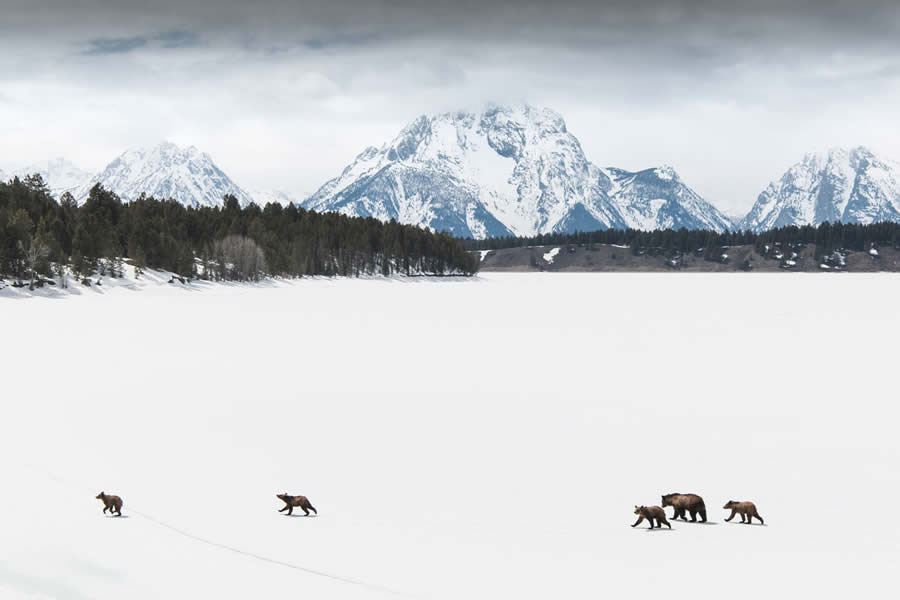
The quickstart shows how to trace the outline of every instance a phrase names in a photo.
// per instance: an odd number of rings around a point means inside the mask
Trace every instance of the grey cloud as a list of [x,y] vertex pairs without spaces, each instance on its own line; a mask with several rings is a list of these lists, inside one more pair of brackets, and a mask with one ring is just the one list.
[[147,38],[143,37],[132,37],[128,38],[119,38],[95,39],[87,41],[87,47],[81,54],[88,56],[94,56],[118,54],[124,54],[147,46],[148,42]]
[[[0,95],[14,128],[6,140],[35,160],[65,139],[99,165],[122,147],[163,135],[230,155],[235,169],[270,169],[274,179],[303,177],[298,186],[312,190],[364,147],[383,142],[420,113],[478,107],[484,102],[527,101],[559,109],[596,162],[640,168],[661,162],[675,163],[697,178],[697,189],[717,200],[743,184],[735,198],[754,198],[777,165],[826,143],[877,144],[879,140],[900,149],[895,106],[900,100],[900,4],[894,0],[597,0],[464,0],[436,2],[405,0],[140,0],[6,0],[0,25]],[[245,148],[274,146],[291,160],[268,162]],[[91,149],[78,147],[78,140],[90,140]],[[734,184],[735,172],[750,183]]]
[[97,56],[127,54],[135,51],[153,47],[165,49],[175,49],[192,48],[200,45],[200,37],[197,33],[178,31],[167,31],[149,36],[140,36],[116,38],[100,38],[88,40],[85,49],[79,53],[85,56]]
[[184,31],[171,31],[158,34],[153,40],[159,42],[162,47],[166,49],[193,48],[200,44],[200,37],[197,33]]
[[308,49],[313,50],[324,50],[336,48],[356,47],[363,46],[381,39],[379,35],[371,33],[364,33],[344,35],[323,36],[303,40],[302,45]]
[[893,0],[724,0],[555,0],[458,0],[454,2],[403,0],[263,0],[251,3],[244,0],[161,0],[151,3],[133,0],[41,0],[8,0],[13,6],[5,12],[9,29],[55,31],[90,30],[99,23],[124,30],[139,28],[174,29],[185,31],[255,32],[263,36],[283,37],[306,30],[312,43],[327,45],[329,40],[374,35],[386,38],[426,37],[431,36],[502,41],[529,39],[551,41],[557,44],[607,44],[611,38],[657,38],[674,43],[700,37],[734,43],[763,40],[793,44],[831,41],[836,44],[888,39],[900,29],[897,3]]

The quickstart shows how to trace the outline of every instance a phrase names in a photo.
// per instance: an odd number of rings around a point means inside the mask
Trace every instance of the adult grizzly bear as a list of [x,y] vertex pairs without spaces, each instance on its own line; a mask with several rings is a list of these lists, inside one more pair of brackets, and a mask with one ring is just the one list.
[[105,506],[103,510],[104,515],[109,509],[111,514],[118,516],[122,516],[121,510],[123,503],[122,499],[118,496],[114,495],[108,495],[101,491],[95,498],[101,500]]
[[304,510],[306,516],[308,516],[310,510],[317,514],[316,510],[305,496],[292,496],[284,493],[275,495],[284,502],[286,506],[278,511],[279,512],[288,511],[288,516],[292,515],[293,508],[298,507]]
[[741,514],[741,523],[751,524],[753,517],[757,518],[760,522],[760,524],[764,524],[763,518],[759,515],[756,507],[754,503],[745,501],[743,502],[733,501],[733,500],[726,503],[723,507],[723,509],[731,509],[733,513],[724,521],[731,521],[736,514]]
[[656,520],[656,526],[661,528],[663,524],[667,525],[669,529],[671,529],[671,525],[666,518],[665,512],[661,507],[655,506],[648,507],[644,506],[635,506],[634,514],[639,515],[639,519],[630,527],[635,527],[641,523],[644,519],[647,519],[650,525],[650,529],[654,529],[654,520]]
[[698,513],[702,522],[707,522],[707,515],[704,501],[699,495],[691,494],[672,493],[667,495],[662,496],[662,507],[671,506],[674,508],[673,519],[678,519],[680,516],[683,520],[687,520],[685,512],[689,512],[691,517],[691,522],[696,522],[696,518]]

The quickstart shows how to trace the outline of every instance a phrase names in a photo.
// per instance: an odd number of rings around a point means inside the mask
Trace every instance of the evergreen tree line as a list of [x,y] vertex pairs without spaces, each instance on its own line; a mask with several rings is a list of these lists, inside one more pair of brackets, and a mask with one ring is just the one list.
[[816,244],[816,255],[822,255],[840,249],[863,251],[875,246],[884,245],[900,248],[900,223],[886,222],[867,225],[835,223],[826,222],[818,226],[788,226],[757,233],[747,231],[721,232],[688,229],[643,231],[631,229],[623,230],[612,229],[588,232],[540,234],[532,237],[500,237],[481,240],[465,239],[464,244],[467,250],[490,250],[531,246],[605,244],[627,246],[635,250],[643,248],[659,249],[663,253],[668,254],[696,252],[701,249],[721,248],[727,246],[754,245],[758,248],[768,245]]
[[255,280],[265,276],[339,275],[344,276],[408,274],[474,274],[478,268],[478,257],[466,252],[461,242],[447,234],[431,232],[427,229],[374,219],[308,211],[293,205],[267,204],[264,208],[253,204],[242,208],[234,196],[225,196],[222,207],[187,207],[175,201],[143,197],[133,202],[122,202],[117,195],[96,184],[81,206],[67,192],[56,202],[39,174],[0,183],[0,274],[22,281],[65,275],[69,270],[82,280],[96,274],[120,277],[125,258],[139,271],[146,268],[166,270],[184,277],[236,280]]

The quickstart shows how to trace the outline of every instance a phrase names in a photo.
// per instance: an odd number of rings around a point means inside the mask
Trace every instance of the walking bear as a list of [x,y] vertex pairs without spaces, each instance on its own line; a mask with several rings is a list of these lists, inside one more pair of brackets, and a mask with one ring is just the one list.
[[691,522],[696,522],[696,518],[698,513],[702,522],[707,522],[707,517],[705,505],[703,500],[699,495],[693,494],[687,494],[674,493],[662,496],[662,507],[671,506],[674,508],[673,519],[678,519],[680,516],[683,520],[687,520],[685,512],[689,512],[691,517]]
[[740,514],[742,523],[750,524],[755,516],[760,522],[760,524],[764,524],[763,518],[759,515],[756,507],[754,503],[745,501],[743,502],[733,501],[733,500],[726,503],[723,507],[723,509],[731,509],[733,513],[724,521],[731,521],[736,514]]
[[105,505],[103,511],[104,515],[109,509],[111,515],[122,516],[121,510],[123,503],[122,499],[118,496],[114,495],[108,495],[101,491],[96,497],[96,499],[100,499]]
[[671,525],[666,518],[665,512],[661,507],[655,506],[648,507],[644,506],[635,506],[634,514],[639,515],[637,521],[630,527],[635,527],[641,523],[644,519],[647,519],[650,525],[650,529],[654,529],[654,520],[656,520],[656,526],[661,528],[663,523],[671,530]]
[[317,514],[316,510],[305,496],[292,496],[284,493],[275,495],[285,503],[285,507],[279,510],[278,512],[288,511],[288,516],[292,515],[293,508],[298,507],[304,510],[306,516],[308,516],[310,510]]

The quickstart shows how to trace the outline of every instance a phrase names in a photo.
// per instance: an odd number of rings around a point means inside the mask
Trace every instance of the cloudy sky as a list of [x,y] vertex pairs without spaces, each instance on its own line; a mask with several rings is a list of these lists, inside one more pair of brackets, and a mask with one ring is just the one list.
[[864,145],[900,160],[900,4],[894,0],[631,0],[597,1],[463,0],[436,2],[405,0],[140,0],[2,0],[0,24],[0,168],[9,170],[61,154],[86,169],[100,169],[125,148],[167,140],[199,146],[244,188],[279,188],[298,194],[311,191],[336,174],[365,146],[383,144],[420,113],[481,108],[487,103],[526,102],[560,111],[594,163],[637,170],[664,163],[674,165],[688,185],[731,214],[746,211],[763,187],[806,153],[838,145]]

